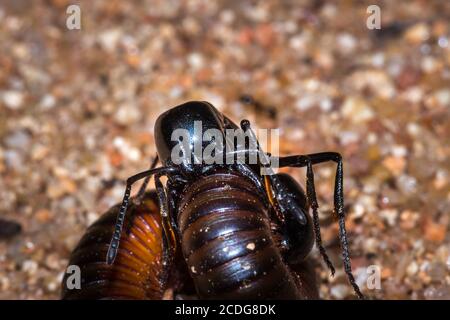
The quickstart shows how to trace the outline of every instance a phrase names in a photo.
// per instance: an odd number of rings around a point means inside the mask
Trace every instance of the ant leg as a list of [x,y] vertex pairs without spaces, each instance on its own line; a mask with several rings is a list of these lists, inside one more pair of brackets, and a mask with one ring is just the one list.
[[320,253],[323,259],[327,266],[330,270],[333,277],[335,273],[335,269],[324,248],[322,242],[320,225],[318,211],[319,206],[316,195],[314,179],[314,175],[311,162],[308,162],[307,167],[307,180],[306,184],[307,194],[307,198],[310,206],[311,206],[313,214],[313,224],[316,242]]
[[113,264],[117,254],[119,247],[121,234],[124,222],[125,215],[127,211],[132,185],[137,181],[149,176],[156,174],[166,174],[171,173],[176,171],[176,168],[166,167],[154,168],[156,169],[147,170],[132,176],[126,180],[126,187],[124,195],[118,216],[116,221],[115,228],[108,250],[106,260],[107,264]]
[[[144,180],[138,191],[136,196],[135,197],[135,204],[140,205],[143,201],[145,196],[145,192],[151,177],[147,176]],[[151,170],[155,168],[158,162],[158,155],[156,155],[151,162],[151,164],[149,170]],[[131,229],[131,223],[129,227],[126,231],[128,235]],[[134,219],[134,217],[131,218]]]
[[171,188],[170,183],[169,181],[166,188],[168,194],[169,212],[170,220],[172,228],[177,236],[179,233],[179,231],[177,223],[175,219],[176,205],[177,205],[176,201],[179,197],[177,189]]
[[172,227],[171,214],[169,207],[166,190],[162,183],[160,179],[162,175],[158,173],[155,177],[155,185],[159,203],[160,209],[162,227],[163,245],[163,260],[162,262],[164,266],[163,273],[161,276],[161,282],[166,283],[169,275],[175,253],[176,249],[176,237],[174,231]]
[[[136,199],[138,203],[141,203],[145,195],[145,191],[147,187],[150,180],[150,176],[147,176],[143,182],[137,194]],[[158,155],[156,155],[153,159],[151,163],[151,165],[149,169],[151,170],[155,168],[158,162]]]
[[[309,180],[308,196],[311,200],[311,204],[313,208],[313,213],[318,207],[315,198],[315,189],[313,185],[313,176],[312,165],[329,161],[333,161],[337,163],[334,192],[334,211],[338,219],[339,225],[339,236],[343,253],[343,258],[344,268],[350,283],[360,299],[363,299],[364,297],[355,281],[352,270],[348,245],[347,233],[345,226],[344,198],[343,189],[343,164],[341,154],[334,152],[315,153],[315,154],[281,157],[279,159],[279,167],[307,167],[307,180]],[[315,218],[314,226],[316,231],[317,218]],[[318,233],[320,233],[320,227],[317,226]]]
[[302,209],[298,207],[295,200],[280,180],[278,175],[274,172],[269,158],[271,155],[267,154],[261,149],[258,141],[252,129],[248,120],[241,120],[241,129],[249,132],[249,136],[253,141],[256,146],[259,156],[263,161],[259,161],[259,165],[264,178],[265,186],[265,193],[276,214],[277,219],[284,225],[286,215],[292,214],[301,226],[305,226],[307,222],[307,218]]

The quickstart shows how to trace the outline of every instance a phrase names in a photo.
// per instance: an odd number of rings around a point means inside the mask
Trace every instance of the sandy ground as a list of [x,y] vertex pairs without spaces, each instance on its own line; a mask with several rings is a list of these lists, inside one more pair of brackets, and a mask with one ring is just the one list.
[[[450,3],[443,1],[343,1],[336,4],[319,1],[263,1],[259,2],[223,1],[127,1],[3,0],[0,4],[0,217],[12,223],[0,228],[0,299],[55,299],[59,297],[60,283],[69,255],[86,228],[103,212],[121,199],[127,177],[148,167],[149,160],[155,153],[153,129],[157,116],[170,107],[189,100],[207,100],[236,121],[246,117],[260,128],[279,128],[281,133],[281,155],[333,151],[341,152],[344,158],[347,220],[355,272],[358,281],[368,296],[384,299],[450,299],[450,116]],[[315,169],[325,244],[339,268],[333,279],[315,253],[321,296],[328,299],[353,298],[340,264],[337,227],[329,215],[333,198],[334,166],[322,165]],[[67,30],[66,25],[66,7],[77,2],[81,9],[81,30]],[[368,30],[366,7],[374,2],[381,7],[382,30]],[[380,269],[381,288],[370,290],[366,285],[368,266]],[[254,108],[241,102],[240,96],[250,94],[264,109]],[[292,174],[303,183],[304,170],[290,170]],[[18,223],[23,230],[13,237]]]

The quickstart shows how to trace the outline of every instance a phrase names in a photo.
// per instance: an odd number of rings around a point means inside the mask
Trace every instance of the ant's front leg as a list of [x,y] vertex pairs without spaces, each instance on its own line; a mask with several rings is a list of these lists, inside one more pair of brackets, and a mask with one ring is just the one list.
[[[346,274],[351,284],[359,298],[364,298],[364,297],[355,281],[352,270],[348,245],[347,233],[345,226],[344,197],[343,192],[343,164],[341,154],[334,152],[324,152],[315,154],[281,157],[279,159],[279,167],[307,167],[307,194],[308,200],[313,211],[313,216],[314,228],[320,252],[329,267],[332,265],[321,243],[320,230],[320,226],[318,216],[318,206],[314,183],[314,174],[312,169],[312,165],[330,161],[337,162],[334,193],[334,210],[339,222],[339,236],[343,253],[343,261]],[[332,274],[334,269],[333,267]]]
[[155,175],[155,185],[160,208],[161,222],[162,226],[163,250],[163,259],[162,263],[164,267],[161,276],[161,281],[166,284],[168,280],[173,263],[177,247],[176,236],[174,230],[172,226],[171,210],[169,208],[169,202],[167,198],[166,188],[163,185],[160,179],[160,175]]
[[[146,189],[150,180],[150,176],[146,176],[136,196],[137,203],[141,203],[143,201],[145,194]],[[151,162],[150,168],[149,169],[151,170],[155,168],[158,162],[158,155],[156,155]]]
[[159,167],[161,168],[150,169],[134,175],[128,178],[126,182],[126,187],[124,195],[122,202],[116,221],[111,241],[107,252],[106,261],[108,265],[113,264],[119,250],[120,241],[126,213],[128,208],[131,192],[132,187],[134,183],[140,180],[153,175],[166,175],[169,173],[173,173],[177,171],[177,169],[169,167]]
[[[275,211],[277,219],[281,224],[285,223],[285,217],[288,215],[294,215],[300,225],[306,225],[307,221],[307,218],[304,212],[296,204],[295,199],[291,197],[289,191],[288,193],[284,185],[280,180],[277,174],[274,173],[270,160],[271,156],[270,154],[266,154],[261,148],[255,134],[251,128],[250,122],[247,120],[241,120],[241,129],[245,132],[249,132],[250,144],[254,145],[259,157],[258,165],[263,176],[265,192],[270,203]],[[255,150],[248,150],[253,152]]]

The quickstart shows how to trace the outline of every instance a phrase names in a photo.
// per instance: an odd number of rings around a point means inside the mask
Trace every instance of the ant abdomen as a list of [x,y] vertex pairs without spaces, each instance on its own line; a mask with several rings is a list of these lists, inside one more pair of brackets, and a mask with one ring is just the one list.
[[269,212],[262,197],[249,179],[235,173],[215,173],[201,178],[192,184],[182,195],[178,220],[181,236],[182,251],[200,298],[209,299],[243,299],[248,298],[271,299],[302,299],[292,272],[284,261],[271,230]]
[[69,264],[79,267],[81,279],[81,288],[68,288],[67,281],[70,274],[66,273],[65,278],[62,283],[62,299],[159,299],[163,297],[165,282],[160,280],[165,270],[162,264],[162,248],[161,243],[162,235],[159,208],[154,191],[146,193],[141,204],[131,203],[130,208],[130,213],[126,220],[121,236],[122,242],[115,262],[112,266],[106,263],[105,258],[114,229],[116,217],[119,209],[118,205],[113,207],[90,226],[72,253]]

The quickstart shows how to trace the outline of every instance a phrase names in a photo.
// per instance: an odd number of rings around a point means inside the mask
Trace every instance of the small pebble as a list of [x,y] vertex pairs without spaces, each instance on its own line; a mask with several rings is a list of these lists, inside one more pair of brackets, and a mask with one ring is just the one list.
[[345,298],[349,295],[350,291],[348,286],[347,285],[339,284],[341,285],[336,285],[331,288],[330,293],[333,298],[341,300]]
[[18,234],[22,231],[22,228],[20,224],[16,222],[11,220],[7,220],[0,218],[0,240],[7,239],[8,239]]
[[430,36],[430,32],[428,26],[424,23],[418,23],[407,30],[405,34],[405,39],[409,42],[414,44],[418,44],[422,42],[427,40]]
[[1,97],[3,102],[9,109],[16,110],[20,109],[23,105],[24,101],[24,94],[21,92],[12,90],[8,90],[1,93],[0,94]]

